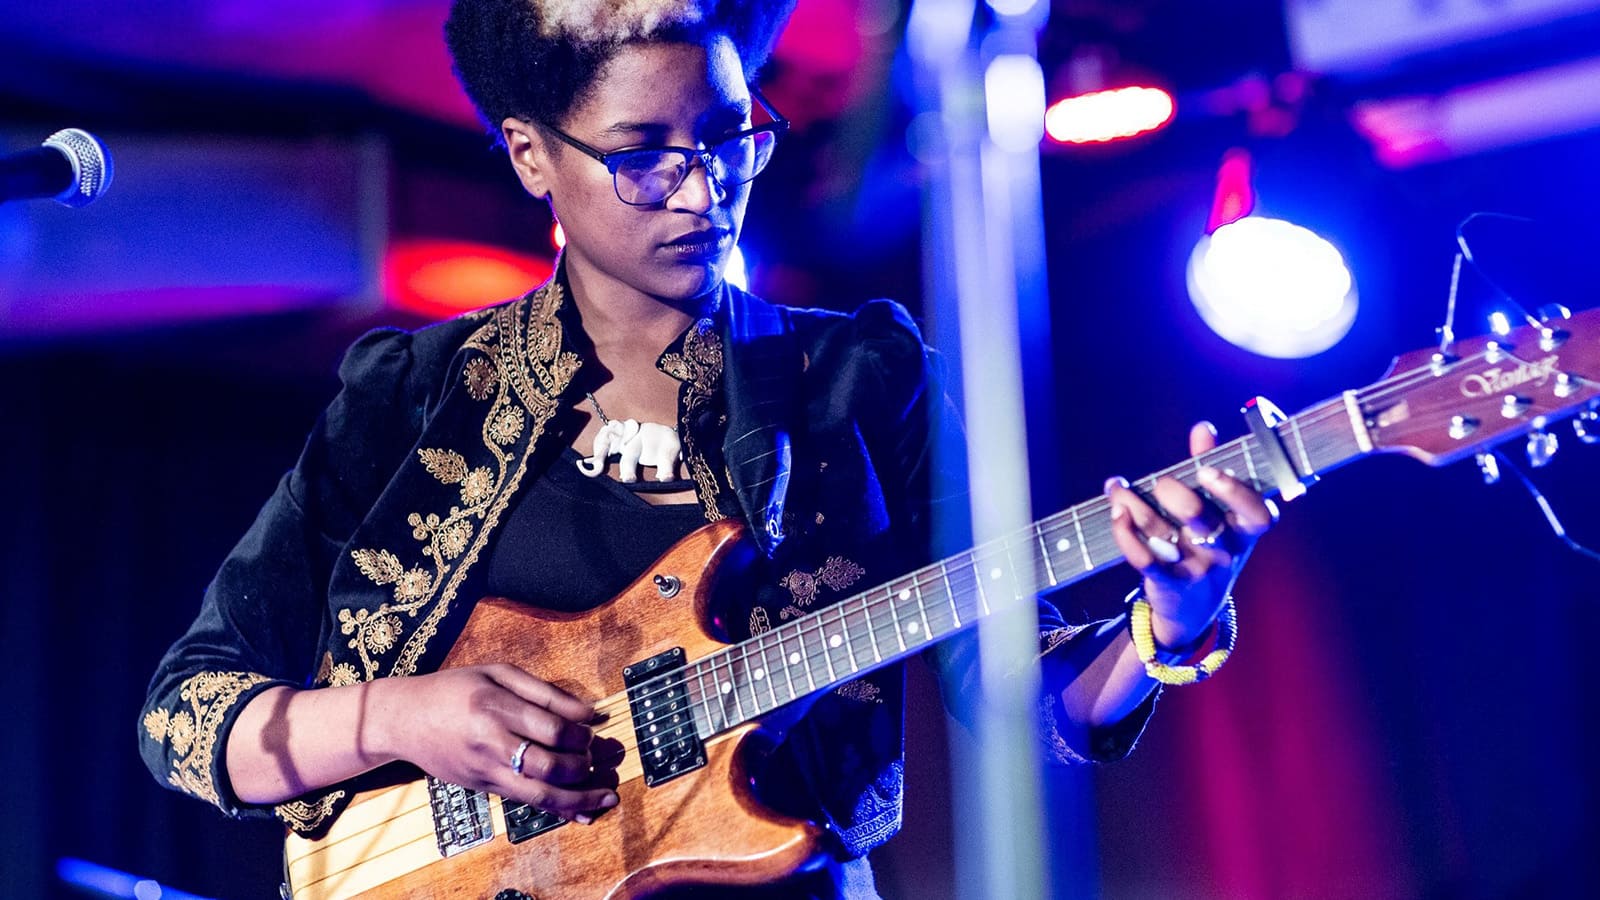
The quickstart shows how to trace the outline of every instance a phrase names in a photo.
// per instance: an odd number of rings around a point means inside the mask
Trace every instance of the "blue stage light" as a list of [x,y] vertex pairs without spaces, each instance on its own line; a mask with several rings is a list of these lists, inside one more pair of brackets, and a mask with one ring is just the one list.
[[60,881],[92,896],[130,900],[206,900],[199,896],[164,886],[158,882],[85,860],[68,857],[58,859],[56,867],[57,876]]
[[1261,355],[1279,358],[1310,357],[1333,346],[1351,329],[1357,309],[1357,293],[1353,278],[1341,254],[1330,242],[1306,228],[1281,220],[1251,216],[1223,226],[1200,240],[1189,259],[1187,278],[1190,297],[1204,321],[1227,341]]

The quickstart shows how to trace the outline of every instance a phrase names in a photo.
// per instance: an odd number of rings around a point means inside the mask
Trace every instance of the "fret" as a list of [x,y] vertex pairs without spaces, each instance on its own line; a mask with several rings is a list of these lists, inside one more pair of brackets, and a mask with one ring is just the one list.
[[863,598],[862,611],[865,619],[866,619],[867,631],[875,662],[881,662],[883,657],[879,649],[875,633],[877,629],[876,624],[872,621],[871,608],[871,604],[867,602]]
[[917,609],[921,620],[922,632],[922,639],[925,641],[933,639],[934,634],[930,628],[926,613],[926,607],[924,602],[920,582],[913,581],[913,591],[915,595],[917,605]]
[[1244,440],[1241,445],[1250,482],[1252,487],[1259,492],[1263,486],[1258,477],[1254,462],[1253,457],[1248,440]]
[[[840,633],[843,637],[843,644],[849,660],[851,674],[861,669],[856,660],[852,644],[852,639],[847,620],[847,614],[841,608],[839,618]],[[830,638],[830,646],[832,641]]]
[[1031,527],[1040,549],[1041,557],[1044,561],[1045,573],[1049,587],[1055,587],[1059,583],[1054,572],[1049,553],[1043,533],[1037,524]]
[[1003,569],[997,566],[991,567],[987,573],[980,570],[976,559],[973,564],[974,584],[974,594],[978,603],[978,612],[976,617],[985,617],[992,611],[987,601],[987,592],[984,586],[985,580],[992,580],[993,574],[998,573],[1003,577]]
[[[870,663],[870,648],[863,639],[863,628],[871,625],[864,616],[857,615],[862,611],[851,609],[851,602],[847,600],[836,604],[833,608],[838,611],[847,655],[852,671],[858,671]],[[862,644],[858,654],[856,644]],[[858,663],[858,657],[862,662]]]
[[809,688],[808,693],[816,691],[815,677],[812,666],[814,657],[805,649],[805,626],[803,622],[796,627],[796,636],[799,647],[798,654],[805,669],[805,674]]
[[828,644],[828,640],[820,615],[817,619],[817,629],[816,633],[820,654],[826,663],[828,671],[828,683],[837,682],[838,677],[833,666]]
[[712,716],[715,707],[709,701],[705,684],[705,668],[703,664],[698,663],[694,665],[695,671],[695,680],[698,690],[698,697],[693,708],[698,712],[703,710],[705,719],[705,727],[700,733],[701,738],[707,738],[720,732],[722,728]]
[[1011,574],[1011,597],[1019,601],[1025,596],[1024,591],[1028,593],[1038,593],[1038,566],[1031,558],[1027,570],[1027,579],[1025,584],[1022,575],[1025,571],[1016,561],[1016,556],[1011,555],[1011,536],[1005,536],[1005,560],[1010,564]]
[[757,651],[760,655],[759,664],[753,675],[756,682],[765,681],[768,688],[772,703],[771,708],[776,708],[780,703],[773,681],[774,677],[770,659],[767,652],[766,641],[764,635],[758,642]]
[[[749,721],[750,717],[744,711],[744,703],[739,702],[739,690],[746,688],[746,674],[749,668],[740,665],[744,659],[744,647],[730,647],[730,650],[738,650],[738,656],[728,652],[728,680],[723,686],[723,692],[733,698],[733,705],[734,713],[739,713],[739,722]],[[749,699],[753,709],[755,698],[753,694]]]
[[905,642],[903,626],[900,619],[898,606],[895,600],[895,595],[892,587],[886,587],[885,592],[885,604],[889,609],[896,637],[902,653],[908,649]]
[[1094,569],[1085,539],[1078,508],[1074,507],[1069,511],[1071,515],[1076,532],[1078,545],[1082,554],[1084,563],[1084,570],[1088,572]]
[[958,627],[964,627],[981,617],[981,612],[975,603],[982,589],[981,582],[986,576],[978,570],[974,561],[969,560],[966,564],[947,570],[947,579],[952,587],[952,603],[962,624]]
[[1289,418],[1287,422],[1296,440],[1304,468],[1301,474],[1302,477],[1308,477],[1315,474],[1315,470],[1309,458],[1297,418]]
[[838,611],[835,607],[819,615],[819,625],[823,626],[824,640],[824,652],[827,658],[831,681],[837,682],[848,676],[853,670],[847,656],[846,636],[841,628],[834,627],[843,623],[837,615]]
[[947,592],[947,598],[950,609],[953,625],[952,630],[962,628],[962,623],[955,602],[956,593],[949,576],[949,570],[947,564],[941,563],[939,567]]
[[[928,641],[959,628],[960,624],[955,621],[955,601],[950,600],[950,594],[954,593],[950,587],[950,576],[946,564],[938,563],[939,580],[931,583],[925,591],[918,591],[923,600],[922,609],[924,614],[928,619]],[[944,589],[944,597],[938,597],[941,584]]]
[[710,676],[715,687],[715,697],[717,697],[717,712],[722,718],[723,730],[735,723],[728,708],[729,702],[738,703],[738,698],[733,697],[733,667],[731,663],[734,653],[727,649],[723,653],[718,653],[710,667]]
[[784,628],[779,628],[771,632],[777,641],[782,671],[785,678],[790,700],[795,700],[798,696],[794,686],[793,675],[793,668],[800,660],[798,653],[792,654],[784,647]]

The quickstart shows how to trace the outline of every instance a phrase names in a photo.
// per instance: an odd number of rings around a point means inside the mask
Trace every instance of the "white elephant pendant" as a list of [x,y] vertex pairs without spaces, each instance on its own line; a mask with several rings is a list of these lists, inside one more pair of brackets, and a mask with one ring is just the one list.
[[664,425],[627,419],[607,422],[595,436],[590,457],[576,463],[581,472],[588,477],[596,477],[605,471],[612,456],[619,456],[619,480],[628,483],[639,481],[639,466],[655,467],[654,481],[669,482],[677,478],[678,463],[681,458],[681,444],[675,430]]

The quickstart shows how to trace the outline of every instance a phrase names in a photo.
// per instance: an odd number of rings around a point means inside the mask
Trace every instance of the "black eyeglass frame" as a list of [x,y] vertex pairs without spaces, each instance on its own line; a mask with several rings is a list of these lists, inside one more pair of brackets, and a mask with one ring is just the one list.
[[[760,91],[752,89],[751,95],[772,120],[730,135],[703,149],[696,149],[672,146],[661,147],[644,145],[602,151],[575,138],[547,122],[540,122],[541,126],[571,147],[605,165],[613,177],[614,190],[620,201],[630,206],[647,207],[663,203],[679,190],[692,172],[694,160],[699,159],[707,172],[707,176],[725,189],[752,181],[765,168],[765,164],[747,179],[730,185],[717,178],[710,166],[709,158],[714,158],[713,149],[763,133],[772,133],[774,140],[774,150],[778,139],[788,132],[790,122],[774,109]],[[682,154],[685,159],[678,182],[658,200],[639,202],[630,201],[623,197],[622,190],[616,179],[622,164],[621,157],[642,152]]]

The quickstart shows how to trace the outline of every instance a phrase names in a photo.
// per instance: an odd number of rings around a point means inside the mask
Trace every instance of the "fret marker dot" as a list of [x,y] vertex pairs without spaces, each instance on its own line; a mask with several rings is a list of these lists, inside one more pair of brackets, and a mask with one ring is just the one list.
[[1222,470],[1224,474],[1230,478],[1236,477],[1236,474],[1234,470],[1230,468],[1226,468]]
[[759,681],[763,679],[765,674],[764,669],[759,668],[754,671],[753,675],[754,679]]
[[1056,547],[1057,551],[1066,551],[1071,545],[1069,540],[1065,538],[1057,540]]
[[1003,572],[1001,568],[997,567],[991,570],[990,574],[991,580],[997,580],[1001,579]]
[[907,625],[906,629],[908,633],[914,635],[918,633],[920,629],[919,623],[915,622],[912,622]]
[[731,683],[727,682],[723,682],[721,685],[721,692],[726,695],[732,691],[732,687]]
[[801,660],[801,655],[797,652],[792,652],[788,659],[790,665],[797,665]]
[[904,601],[909,599],[911,595],[911,591],[909,589],[905,589],[900,592],[898,596],[900,600]]
[[830,647],[835,648],[839,647],[842,642],[842,638],[838,635],[834,635],[830,637],[829,642]]

